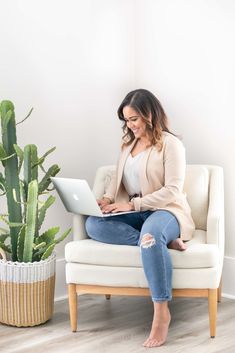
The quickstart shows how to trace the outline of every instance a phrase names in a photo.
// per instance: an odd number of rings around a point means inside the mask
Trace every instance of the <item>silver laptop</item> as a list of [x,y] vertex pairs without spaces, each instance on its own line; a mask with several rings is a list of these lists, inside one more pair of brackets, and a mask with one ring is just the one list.
[[60,197],[67,211],[76,214],[88,215],[102,217],[106,217],[137,212],[133,211],[122,212],[103,214],[97,202],[95,197],[86,180],[66,178],[51,177],[52,182]]

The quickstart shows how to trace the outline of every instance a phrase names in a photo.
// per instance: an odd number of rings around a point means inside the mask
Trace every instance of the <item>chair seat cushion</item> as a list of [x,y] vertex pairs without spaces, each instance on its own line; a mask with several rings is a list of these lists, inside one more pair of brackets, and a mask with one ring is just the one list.
[[[136,246],[119,245],[115,245],[103,243],[89,239],[85,239],[77,241],[73,241],[66,244],[65,251],[65,258],[67,262],[96,265],[105,266],[132,267],[142,267],[142,264],[140,251],[140,247]],[[194,268],[198,268],[215,267],[219,262],[219,251],[217,245],[211,244],[206,244],[205,240],[206,238],[206,232],[202,230],[196,230],[193,239],[187,242],[186,243],[188,249],[184,251],[180,251],[169,249],[172,260],[173,268],[183,268],[187,269]]]

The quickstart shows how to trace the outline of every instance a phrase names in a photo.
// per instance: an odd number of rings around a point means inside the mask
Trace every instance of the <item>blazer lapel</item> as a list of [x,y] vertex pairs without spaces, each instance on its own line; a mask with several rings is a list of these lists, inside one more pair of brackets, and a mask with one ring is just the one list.
[[151,151],[152,151],[153,147],[154,146],[152,146],[147,149],[145,154],[141,162],[140,177],[140,182],[142,194],[145,194],[145,188],[147,187],[148,183],[147,170],[147,166]]

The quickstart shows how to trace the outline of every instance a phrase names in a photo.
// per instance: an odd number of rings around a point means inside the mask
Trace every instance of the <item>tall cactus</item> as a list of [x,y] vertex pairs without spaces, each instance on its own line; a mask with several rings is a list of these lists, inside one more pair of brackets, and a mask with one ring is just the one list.
[[[16,133],[16,125],[15,120],[14,105],[9,101],[2,101],[0,108],[1,119],[2,137],[2,144],[7,156],[12,156],[11,158],[5,159],[3,163],[5,170],[5,182],[7,201],[9,216],[9,222],[14,223],[22,223],[22,214],[20,201],[20,184],[18,172],[18,161],[16,153],[15,154],[14,144],[17,144]],[[12,260],[15,261],[17,260],[17,243],[18,235],[20,228],[18,227],[10,227],[10,232],[12,255]],[[15,197],[14,199],[13,190],[15,190]]]
[[[0,172],[0,196],[6,193],[8,208],[8,222],[4,215],[0,215],[0,219],[9,223],[11,243],[11,249],[3,243],[8,237],[7,233],[0,236],[0,245],[5,248],[8,252],[12,251],[12,261],[29,262],[44,260],[51,254],[55,246],[61,241],[70,233],[71,229],[66,230],[59,238],[54,237],[59,231],[59,227],[52,228],[40,235],[39,232],[48,209],[55,201],[54,197],[50,196],[43,202],[39,199],[40,195],[50,192],[49,187],[51,183],[51,177],[56,175],[60,169],[58,165],[53,165],[46,171],[43,165],[46,157],[55,150],[55,147],[51,148],[40,158],[38,158],[37,147],[32,144],[26,145],[23,151],[17,144],[16,137],[16,127],[14,109],[13,104],[9,101],[3,101],[0,105],[0,112],[2,132],[2,145],[0,142],[0,159],[5,169],[5,178]],[[38,182],[38,166],[44,171],[44,176]],[[23,171],[23,180],[20,179],[20,172],[22,164],[24,166]],[[22,203],[24,212],[22,217]]]

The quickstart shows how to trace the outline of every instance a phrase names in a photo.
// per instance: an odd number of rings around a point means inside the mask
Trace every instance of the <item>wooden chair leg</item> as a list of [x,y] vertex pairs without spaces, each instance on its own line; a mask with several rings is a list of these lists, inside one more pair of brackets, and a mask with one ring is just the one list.
[[69,303],[70,317],[70,321],[72,332],[76,332],[77,330],[77,297],[76,288],[76,284],[70,284],[68,285]]
[[110,300],[111,296],[110,294],[106,294],[105,296],[107,300]]
[[220,284],[217,290],[217,300],[220,304],[221,300],[222,286],[222,278],[221,276]]
[[217,289],[209,289],[208,292],[208,304],[209,314],[210,330],[210,334],[211,338],[214,338],[216,333],[216,327],[217,309]]

